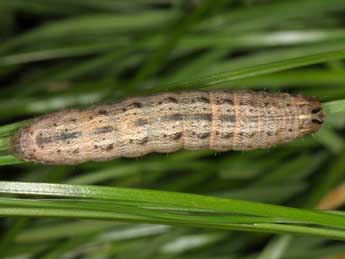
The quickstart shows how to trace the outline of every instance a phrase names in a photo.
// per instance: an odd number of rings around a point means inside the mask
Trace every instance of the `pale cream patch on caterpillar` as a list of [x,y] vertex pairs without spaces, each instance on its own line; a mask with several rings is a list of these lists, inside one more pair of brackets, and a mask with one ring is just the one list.
[[30,125],[21,129],[13,138],[13,149],[16,156],[24,161],[32,161],[45,164],[77,164],[88,161],[101,161],[124,157],[139,157],[151,152],[173,152],[183,148],[188,150],[209,149],[216,151],[239,150],[251,150],[259,148],[267,148],[276,144],[288,142],[294,139],[317,131],[323,122],[324,114],[321,109],[320,102],[314,98],[284,93],[275,93],[244,91],[218,91],[196,91],[158,94],[153,96],[130,98],[120,103],[96,106],[85,110],[71,109],[46,115],[38,118]]

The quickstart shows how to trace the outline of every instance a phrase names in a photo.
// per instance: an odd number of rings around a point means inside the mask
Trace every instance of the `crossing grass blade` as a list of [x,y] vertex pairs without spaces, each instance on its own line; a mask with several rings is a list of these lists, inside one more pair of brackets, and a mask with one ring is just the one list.
[[166,224],[187,224],[191,226],[254,231],[260,230],[265,232],[306,234],[338,239],[345,239],[344,217],[331,213],[312,211],[305,211],[298,209],[277,206],[237,200],[170,192],[90,186],[10,182],[0,182],[0,192],[9,194],[40,195],[55,197],[61,197],[65,199],[51,199],[43,200],[0,198],[0,215],[67,217],[75,217],[82,218]]

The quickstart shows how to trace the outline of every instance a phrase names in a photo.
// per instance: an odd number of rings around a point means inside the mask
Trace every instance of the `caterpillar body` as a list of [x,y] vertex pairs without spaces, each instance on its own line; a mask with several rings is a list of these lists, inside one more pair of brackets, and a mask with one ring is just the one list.
[[216,151],[239,150],[250,150],[260,148],[267,148],[276,144],[288,142],[294,139],[317,131],[323,122],[324,116],[319,101],[311,97],[306,97],[284,93],[276,93],[245,91],[218,91],[199,91],[162,93],[154,96],[130,98],[119,103],[95,106],[84,110],[76,109],[70,109],[46,115],[35,119],[32,124],[19,130],[12,140],[12,145],[15,155],[22,160],[48,164],[77,164],[88,161],[101,161],[124,157],[139,157],[151,152],[160,152],[167,153],[176,151],[183,148],[189,150],[210,149]]

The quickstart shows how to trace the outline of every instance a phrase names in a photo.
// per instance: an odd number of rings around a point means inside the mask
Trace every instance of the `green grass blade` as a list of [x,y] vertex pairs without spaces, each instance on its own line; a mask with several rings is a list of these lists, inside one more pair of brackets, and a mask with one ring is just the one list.
[[221,73],[196,79],[155,88],[155,90],[183,89],[193,88],[201,88],[210,87],[215,85],[227,83],[232,81],[261,75],[268,74],[281,71],[290,69],[324,62],[328,61],[337,60],[345,58],[345,49],[341,49],[336,51],[326,52],[313,55],[302,56],[297,58],[283,60],[276,62],[266,64],[258,65],[251,67]]
[[75,185],[22,183],[18,182],[0,182],[0,192],[5,193],[34,195],[46,195],[59,197],[99,199],[107,201],[118,201],[138,203],[145,207],[149,204],[149,208],[153,205],[159,209],[160,207],[169,206],[178,210],[199,209],[212,212],[225,213],[233,213],[265,217],[272,217],[301,222],[307,222],[310,224],[317,224],[330,227],[339,228],[344,228],[345,217],[338,215],[314,211],[305,211],[297,209],[251,202],[237,200],[216,198],[215,197],[178,193],[158,191],[103,187]]

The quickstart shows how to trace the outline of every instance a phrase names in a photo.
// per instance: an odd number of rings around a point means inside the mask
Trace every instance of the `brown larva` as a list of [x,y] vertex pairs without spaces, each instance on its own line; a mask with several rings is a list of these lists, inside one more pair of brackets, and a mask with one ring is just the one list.
[[279,143],[283,143],[316,131],[321,127],[324,117],[319,101],[313,98],[283,93],[275,93],[244,91],[198,91],[171,93],[164,93],[152,96],[131,98],[119,103],[97,106],[84,110],[72,109],[46,115],[37,119],[30,125],[20,130],[13,139],[13,148],[16,156],[26,161],[33,161],[45,164],[77,164],[88,161],[108,160],[123,157],[139,157],[151,152],[160,152],[167,153],[176,151],[182,148],[189,150],[208,149],[217,151],[238,150],[250,150],[260,148],[267,148]]

